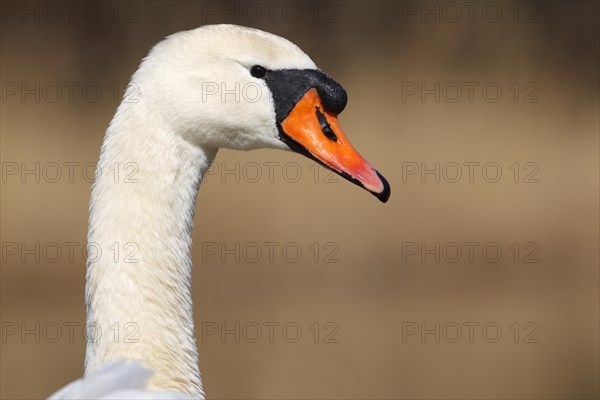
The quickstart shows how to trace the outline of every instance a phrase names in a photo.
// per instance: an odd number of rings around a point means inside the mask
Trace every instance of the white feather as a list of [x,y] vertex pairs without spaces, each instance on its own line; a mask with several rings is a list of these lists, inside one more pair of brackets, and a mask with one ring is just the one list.
[[195,398],[185,394],[173,392],[147,392],[148,381],[154,372],[144,367],[139,363],[117,362],[106,366],[91,374],[86,377],[71,383],[50,396],[48,400],[59,400],[76,399],[80,400],[89,399],[99,399],[104,400],[115,399],[174,399],[187,400]]

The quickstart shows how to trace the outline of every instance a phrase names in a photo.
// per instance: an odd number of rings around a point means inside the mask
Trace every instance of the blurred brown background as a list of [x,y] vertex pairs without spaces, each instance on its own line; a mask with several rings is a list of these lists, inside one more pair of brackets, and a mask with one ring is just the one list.
[[[80,4],[2,1],[1,40],[1,153],[3,169],[1,199],[1,398],[42,398],[82,375],[85,265],[81,252],[86,236],[90,187],[83,168],[97,160],[100,144],[125,84],[151,46],[170,33],[210,23],[227,22],[261,28],[292,40],[347,89],[350,101],[340,120],[353,145],[387,177],[392,187],[392,199],[385,205],[347,182],[334,178],[297,154],[263,150],[245,153],[224,150],[218,154],[217,166],[239,171],[225,176],[216,171],[201,189],[197,204],[193,249],[195,318],[204,386],[209,398],[485,398],[578,399],[599,397],[599,178],[598,133],[599,7],[597,2],[474,2],[471,9],[461,2],[277,2],[264,3],[172,1],[84,3]],[[205,242],[240,249],[235,255],[205,253]],[[208,326],[235,330],[238,322],[239,344],[233,334],[201,336]],[[265,162],[279,162],[270,183]],[[263,242],[278,242],[272,261]],[[268,339],[268,322],[276,323],[272,344]],[[39,174],[21,175],[22,169],[34,169],[39,162]],[[262,327],[262,337],[253,344],[256,324]],[[74,259],[68,257],[69,242],[76,242]],[[439,175],[420,173],[439,164]],[[303,330],[296,343],[291,343],[297,326]],[[263,254],[257,259],[253,242],[262,246]],[[475,242],[471,261],[466,242]],[[61,166],[62,178],[56,179],[55,163]],[[73,179],[68,178],[68,163],[73,161]],[[298,262],[292,261],[298,248],[303,252]],[[468,165],[475,165],[472,183]],[[255,180],[256,162],[262,177]],[[463,175],[455,180],[457,164]]]

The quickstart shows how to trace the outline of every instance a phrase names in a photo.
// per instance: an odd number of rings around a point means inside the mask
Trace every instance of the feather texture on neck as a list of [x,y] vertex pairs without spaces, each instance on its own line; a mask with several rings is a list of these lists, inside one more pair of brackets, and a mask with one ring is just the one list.
[[191,293],[191,261],[190,252],[195,200],[202,177],[216,155],[216,150],[187,142],[182,136],[169,131],[170,127],[155,114],[141,92],[136,102],[121,104],[107,131],[101,152],[97,178],[92,191],[88,243],[95,254],[88,258],[86,294],[88,327],[95,327],[97,331],[92,340],[88,340],[86,356],[86,375],[110,362],[121,359],[142,361],[145,366],[156,371],[149,384],[149,390],[173,390],[201,397],[202,390],[194,332]]

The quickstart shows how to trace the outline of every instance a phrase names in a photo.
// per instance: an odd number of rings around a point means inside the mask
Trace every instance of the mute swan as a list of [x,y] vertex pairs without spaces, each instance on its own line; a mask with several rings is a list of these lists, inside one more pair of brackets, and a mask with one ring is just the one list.
[[[384,203],[390,196],[389,184],[349,143],[339,126],[337,116],[345,107],[348,98],[342,86],[320,70],[304,52],[286,39],[258,30],[231,25],[213,25],[173,34],[155,46],[136,71],[121,103],[107,130],[102,147],[98,168],[105,171],[113,166],[135,162],[137,183],[124,183],[108,173],[98,174],[91,196],[88,241],[103,249],[133,243],[137,246],[136,263],[128,263],[126,257],[88,260],[86,282],[87,321],[105,332],[112,326],[133,323],[139,328],[138,341],[133,343],[105,338],[87,343],[84,378],[56,393],[53,398],[117,397],[122,396],[163,398],[173,391],[173,396],[203,398],[192,312],[190,247],[195,200],[202,177],[220,148],[244,150],[271,148],[296,151],[312,159],[371,192]],[[260,89],[261,95],[251,101],[231,95],[206,95],[207,82],[229,91],[250,84]],[[120,360],[142,363],[129,364]]]

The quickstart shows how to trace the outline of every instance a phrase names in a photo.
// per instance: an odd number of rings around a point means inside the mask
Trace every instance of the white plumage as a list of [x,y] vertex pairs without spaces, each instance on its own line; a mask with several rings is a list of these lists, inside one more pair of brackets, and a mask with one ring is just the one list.
[[[371,191],[384,202],[389,196],[389,184],[350,145],[337,125],[337,114],[345,107],[346,95],[340,85],[318,70],[313,61],[294,44],[280,37],[253,29],[229,25],[213,25],[171,35],[153,48],[132,77],[132,82],[107,130],[101,151],[98,169],[103,172],[134,166],[135,175],[126,182],[109,173],[98,174],[91,195],[88,241],[103,252],[103,256],[88,260],[86,280],[87,321],[106,333],[113,327],[134,327],[135,340],[101,338],[87,343],[84,378],[57,392],[52,398],[200,398],[204,397],[200,375],[192,309],[191,282],[191,238],[195,201],[201,180],[220,148],[247,150],[262,148],[290,149],[284,126],[290,127],[310,149],[312,145],[316,153],[302,151]],[[251,71],[257,66],[261,71],[295,71],[288,85],[278,85],[285,102],[297,76],[306,75],[308,86],[298,86],[293,110],[300,109],[299,113],[289,112],[291,122],[282,121],[274,105],[272,86]],[[206,94],[207,85],[232,91],[253,84],[260,96],[249,99]],[[121,360],[138,362],[112,364]],[[115,246],[119,251],[120,257],[114,257]]]

